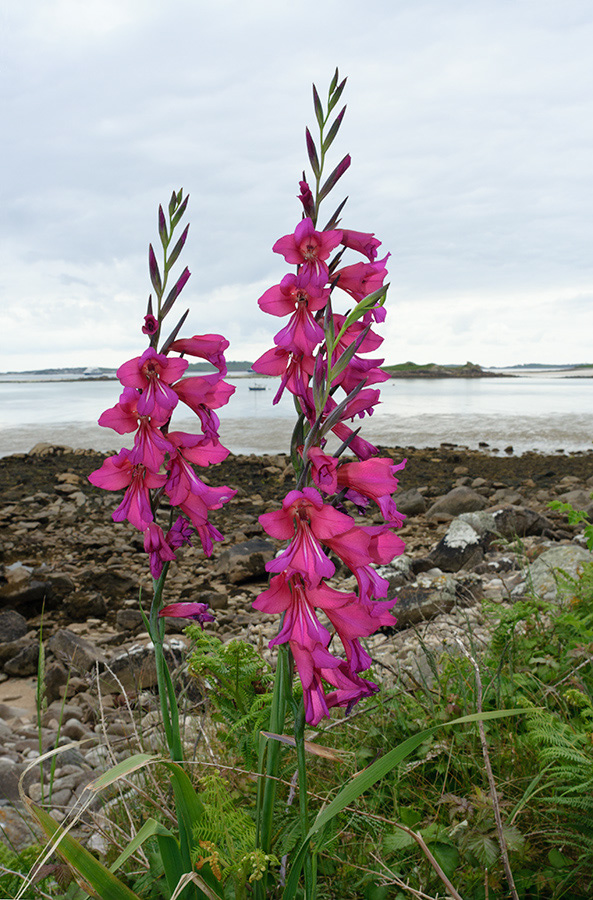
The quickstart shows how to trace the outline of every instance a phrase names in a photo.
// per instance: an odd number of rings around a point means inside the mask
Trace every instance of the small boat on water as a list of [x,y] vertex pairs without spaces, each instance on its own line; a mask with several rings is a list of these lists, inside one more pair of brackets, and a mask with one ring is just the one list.
[[249,390],[252,391],[265,391],[266,387],[264,386],[256,385],[254,386],[249,386]]

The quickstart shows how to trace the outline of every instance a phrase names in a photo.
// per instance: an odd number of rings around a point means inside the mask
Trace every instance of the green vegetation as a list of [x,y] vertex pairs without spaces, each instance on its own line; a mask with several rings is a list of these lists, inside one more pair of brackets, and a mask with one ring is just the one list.
[[[489,648],[477,653],[429,657],[429,674],[422,683],[401,682],[360,705],[352,715],[307,733],[310,796],[313,816],[326,807],[355,775],[388,756],[394,747],[435,726],[482,710],[522,709],[522,715],[485,721],[482,729],[494,782],[488,779],[483,744],[475,722],[426,733],[416,751],[347,806],[312,837],[319,875],[318,900],[379,900],[445,896],[443,874],[464,900],[506,900],[510,895],[501,846],[505,848],[519,900],[587,900],[593,876],[593,563],[576,579],[559,574],[561,601],[550,603],[533,594],[508,607],[486,607],[493,633]],[[194,865],[227,899],[251,898],[255,882],[268,872],[269,898],[282,896],[277,884],[282,858],[300,845],[295,749],[290,737],[281,746],[278,817],[274,822],[271,854],[263,857],[253,850],[258,783],[253,774],[270,705],[271,671],[253,647],[240,641],[223,642],[194,626],[189,631],[195,646],[189,665],[203,699],[196,709],[208,738],[192,771],[200,802],[191,842]],[[181,779],[180,769],[169,762],[169,776],[159,775],[158,790],[147,781],[157,769],[142,769],[129,776],[145,790],[132,804],[109,806],[115,829],[147,830],[148,838],[117,872],[135,895],[145,900],[170,897],[162,863],[162,849],[172,842],[167,807],[149,806],[145,799],[159,792],[172,805],[170,777]],[[19,854],[6,851],[0,859],[0,896],[14,897],[37,852],[34,848]],[[26,898],[83,896],[72,883],[67,889],[56,858],[45,879],[22,895]]]

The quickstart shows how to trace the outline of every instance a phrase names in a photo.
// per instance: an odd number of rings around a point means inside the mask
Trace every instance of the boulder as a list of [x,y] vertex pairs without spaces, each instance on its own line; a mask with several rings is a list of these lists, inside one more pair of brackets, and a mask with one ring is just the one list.
[[22,610],[36,614],[41,612],[44,601],[47,601],[46,605],[55,606],[52,588],[48,583],[36,580],[32,575],[30,568],[16,564],[5,569],[5,583],[0,584],[0,608],[9,607],[18,611]]
[[[398,602],[392,610],[396,620],[394,624],[397,629],[402,629],[452,609],[456,601],[456,581],[449,575],[445,575],[441,572],[435,573],[434,570],[418,577],[415,582],[398,588],[397,593]],[[391,590],[388,596],[394,596]]]
[[9,675],[20,677],[26,677],[36,674],[38,666],[39,652],[39,644],[36,642],[26,642],[18,652],[4,663],[4,672]]
[[0,610],[0,643],[16,641],[20,638],[24,637],[28,629],[26,619],[16,611],[11,609]]
[[98,567],[91,567],[83,572],[80,580],[82,585],[88,589],[99,592],[108,598],[121,599],[138,596],[139,586],[138,580],[125,569],[114,566],[108,568]]
[[265,563],[274,558],[276,548],[270,542],[260,537],[254,537],[247,541],[235,545],[222,553],[219,558],[214,573],[223,577],[233,584],[266,577]]
[[432,517],[443,516],[454,517],[466,512],[470,512],[484,509],[488,504],[486,499],[480,494],[466,486],[458,486],[439,499],[430,507],[426,513],[427,517]]
[[460,515],[459,519],[471,526],[482,538],[488,535],[503,537],[508,540],[529,535],[545,535],[554,532],[554,527],[551,521],[528,507],[520,506],[506,506],[496,509],[487,509],[475,512],[467,512]]
[[512,598],[517,599],[532,592],[548,601],[555,601],[559,599],[558,586],[564,572],[571,578],[577,577],[582,571],[584,565],[593,562],[593,553],[575,544],[566,544],[550,548],[545,551],[529,566],[529,576],[512,591]]
[[63,608],[69,619],[77,622],[86,620],[90,618],[97,618],[104,619],[107,613],[107,604],[105,599],[102,594],[94,592],[88,593],[80,591],[72,594],[64,601]]
[[470,568],[482,561],[484,553],[481,537],[470,524],[457,517],[451,523],[445,535],[431,551],[428,557],[434,566],[446,572],[456,572],[463,568]]
[[[157,674],[154,647],[152,643],[138,644],[132,646],[124,652],[111,659],[100,675],[100,684],[101,690],[110,693],[121,693],[122,689],[129,693],[136,693],[143,689],[155,686],[157,682]],[[179,666],[183,662],[187,649],[187,641],[178,637],[167,637],[163,644],[164,653],[170,666]]]
[[104,655],[94,644],[78,635],[68,629],[60,629],[48,640],[47,649],[59,660],[66,663],[69,667],[77,671],[88,672],[97,662],[104,663]]
[[416,489],[412,489],[405,491],[397,492],[394,497],[398,511],[407,516],[423,514],[427,508],[427,504],[423,495]]

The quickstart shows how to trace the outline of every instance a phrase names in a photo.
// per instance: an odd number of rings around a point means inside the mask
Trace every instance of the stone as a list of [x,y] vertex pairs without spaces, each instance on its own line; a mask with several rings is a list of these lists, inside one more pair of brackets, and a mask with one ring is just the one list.
[[81,574],[80,581],[82,586],[99,592],[108,598],[123,599],[131,595],[138,596],[139,581],[126,570],[115,565],[107,568],[99,567],[92,567],[86,570]]
[[593,510],[592,496],[590,492],[582,489],[575,489],[559,495],[558,499],[563,502],[571,504],[574,509],[587,511],[590,517]]
[[62,727],[62,734],[73,740],[80,740],[87,736],[88,732],[84,725],[76,718],[71,718],[66,721]]
[[4,663],[4,672],[9,675],[21,677],[26,677],[36,674],[38,665],[39,653],[39,643],[26,643],[18,653]]
[[28,628],[26,619],[20,614],[14,610],[10,609],[4,609],[0,611],[0,643],[16,641],[26,635]]
[[19,792],[18,788],[19,772],[16,764],[4,759],[0,760],[0,801],[15,803],[19,802]]
[[116,614],[116,626],[126,631],[134,631],[138,629],[142,626],[144,621],[139,609],[128,609],[118,610]]
[[394,497],[398,511],[407,516],[419,515],[424,513],[428,507],[425,499],[421,493],[416,489],[411,489],[406,491],[397,492]]
[[63,603],[64,610],[70,619],[77,622],[97,617],[104,619],[107,614],[107,604],[105,599],[101,593],[94,593],[88,594],[81,591],[71,594]]
[[103,654],[95,645],[68,629],[59,629],[48,641],[47,648],[56,658],[67,664],[69,668],[83,672],[89,671],[97,662],[104,663],[105,659]]
[[6,844],[11,848],[15,847],[22,849],[41,840],[45,840],[41,836],[41,831],[30,816],[24,817],[22,813],[17,809],[8,806],[0,805],[0,841]]
[[18,611],[36,614],[40,613],[45,602],[48,607],[55,606],[52,590],[50,585],[44,582],[40,582],[29,576],[26,580],[20,580],[0,585],[0,608],[9,607]]
[[456,572],[463,568],[470,568],[483,560],[484,552],[480,536],[468,523],[457,517],[451,523],[445,535],[430,552],[428,557],[435,567],[447,572]]
[[559,589],[559,581],[562,577],[562,573],[566,573],[569,577],[576,578],[582,571],[584,565],[593,562],[593,553],[575,544],[567,544],[554,547],[544,551],[529,567],[529,576],[512,591],[512,598],[516,599],[532,592],[548,601],[555,601],[559,599],[562,593]]
[[100,676],[100,690],[109,693],[121,693],[122,691],[136,693],[144,688],[151,687],[157,684],[157,677],[154,647],[150,645],[134,645],[125,652],[113,658]]
[[254,537],[247,541],[235,545],[222,553],[219,558],[215,570],[215,574],[224,576],[230,583],[235,584],[255,579],[266,578],[265,564],[275,557],[275,547],[269,542],[260,537]]
[[427,517],[445,516],[454,517],[462,513],[484,509],[488,505],[486,499],[480,494],[466,486],[459,486],[450,491],[438,500],[430,507],[426,513]]
[[[452,576],[432,571],[418,577],[414,583],[403,586],[397,589],[398,602],[392,611],[397,621],[393,623],[397,629],[402,629],[452,609],[456,601],[456,583]],[[387,596],[393,597],[391,590]]]
[[50,585],[55,596],[60,599],[71,593],[75,590],[75,584],[71,576],[66,573],[60,572],[51,572],[46,577],[46,582]]
[[490,535],[503,537],[508,540],[513,540],[517,537],[524,537],[528,535],[545,535],[553,532],[554,528],[553,524],[546,518],[528,507],[514,506],[507,506],[497,509],[488,509],[477,512],[462,513],[459,518],[468,524],[481,536]]

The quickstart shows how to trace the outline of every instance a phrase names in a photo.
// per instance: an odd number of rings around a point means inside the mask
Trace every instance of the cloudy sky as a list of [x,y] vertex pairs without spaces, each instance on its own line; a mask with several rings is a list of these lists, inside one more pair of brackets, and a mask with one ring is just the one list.
[[330,165],[350,151],[354,163],[327,202],[327,214],[348,193],[343,227],[376,232],[390,256],[389,317],[383,331],[386,361],[478,362],[487,365],[539,362],[593,361],[593,55],[593,8],[587,0],[323,0],[311,5],[273,0],[24,0],[1,4],[0,21],[2,148],[0,223],[0,371],[71,365],[115,365],[145,349],[140,328],[149,291],[146,246],[157,238],[156,208],[181,186],[190,194],[190,231],[183,259],[193,273],[182,297],[190,310],[186,333],[223,332],[231,341],[229,359],[253,359],[269,347],[279,322],[259,312],[256,299],[288,270],[270,246],[299,222],[298,179],[306,162],[304,126],[312,123],[311,82],[325,94],[336,64],[347,77],[347,113]]

